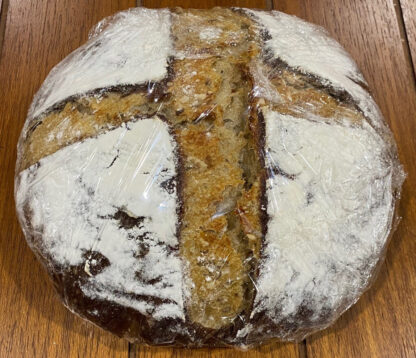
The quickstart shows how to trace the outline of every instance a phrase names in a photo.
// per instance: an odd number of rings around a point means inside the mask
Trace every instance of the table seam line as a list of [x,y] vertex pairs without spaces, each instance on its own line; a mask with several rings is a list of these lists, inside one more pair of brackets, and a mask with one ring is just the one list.
[[400,32],[400,36],[403,41],[403,48],[407,62],[411,62],[409,64],[411,69],[413,80],[414,85],[416,86],[416,70],[414,66],[416,59],[413,59],[411,50],[410,45],[406,24],[404,20],[403,9],[401,2],[401,0],[393,0],[393,3]]
[[8,15],[9,4],[9,0],[4,0],[1,2],[0,17],[0,64],[1,62],[3,53],[3,49],[5,41],[7,19]]

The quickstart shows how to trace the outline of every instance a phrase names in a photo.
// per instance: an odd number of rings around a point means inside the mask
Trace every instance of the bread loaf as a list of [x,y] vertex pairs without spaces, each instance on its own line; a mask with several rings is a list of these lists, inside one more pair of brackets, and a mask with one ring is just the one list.
[[97,24],[87,43],[68,56],[52,70],[32,102],[18,145],[15,186],[17,212],[28,243],[48,271],[63,302],[72,311],[103,328],[132,341],[158,345],[247,347],[274,339],[297,340],[330,324],[358,299],[369,284],[381,260],[394,224],[396,205],[404,175],[397,157],[396,145],[354,62],[323,29],[283,13],[240,9],[183,10],[179,8],[156,10],[137,8],[121,12]]

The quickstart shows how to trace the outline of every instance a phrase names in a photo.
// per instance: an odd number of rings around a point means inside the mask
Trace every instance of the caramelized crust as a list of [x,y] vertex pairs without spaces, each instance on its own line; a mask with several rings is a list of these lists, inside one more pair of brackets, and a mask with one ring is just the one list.
[[337,99],[324,88],[319,89],[311,83],[311,78],[305,75],[294,72],[286,68],[275,67],[273,70],[269,68],[266,70],[269,74],[270,82],[274,91],[278,94],[280,101],[272,105],[273,110],[296,117],[308,113],[333,120],[347,119],[352,123],[360,123],[364,120],[364,116],[358,111],[353,104]]
[[63,108],[59,111],[56,110],[42,117],[35,120],[29,129],[26,137],[23,143],[23,151],[22,160],[19,164],[19,170],[23,170],[35,163],[45,156],[52,154],[61,148],[84,139],[98,135],[112,128],[118,127],[124,122],[131,120],[132,116],[150,114],[156,112],[159,106],[157,103],[149,101],[145,93],[134,93],[127,95],[120,93],[108,92],[103,95],[87,96],[68,101],[63,104]]
[[202,120],[208,123],[214,115],[210,113],[215,110],[216,105],[215,100],[217,94],[222,83],[222,74],[216,71],[215,66],[218,58],[212,57],[211,58],[190,60],[188,59],[177,61],[173,64],[174,81],[168,83],[168,91],[171,96],[169,103],[175,115],[170,116],[172,122],[175,126],[182,125],[186,125],[189,123],[198,122]]
[[[250,275],[254,275],[252,257],[258,257],[260,237],[259,202],[260,193],[256,166],[248,162],[249,154],[256,163],[259,155],[253,134],[248,124],[249,100],[252,84],[248,74],[248,67],[252,57],[260,51],[254,41],[249,41],[253,34],[248,31],[250,20],[230,10],[215,9],[211,11],[178,11],[173,26],[176,50],[196,59],[177,61],[174,66],[175,77],[169,90],[171,100],[176,112],[175,125],[178,142],[184,155],[183,204],[184,211],[181,232],[181,254],[187,264],[191,282],[188,286],[191,296],[187,303],[188,313],[192,321],[206,328],[218,329],[243,318],[251,303],[250,296],[254,292]],[[179,25],[181,31],[174,31]]]

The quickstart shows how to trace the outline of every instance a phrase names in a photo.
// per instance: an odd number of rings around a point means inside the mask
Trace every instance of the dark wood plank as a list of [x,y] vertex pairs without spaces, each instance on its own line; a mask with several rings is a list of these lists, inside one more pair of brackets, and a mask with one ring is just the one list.
[[401,11],[403,18],[405,27],[406,37],[410,50],[414,71],[416,73],[416,1],[412,0],[398,0],[401,7]]
[[0,357],[107,357],[128,358],[128,343],[101,330],[77,317],[64,308],[56,296],[43,270],[27,246],[15,215],[13,192],[13,180],[16,152],[16,142],[33,95],[51,68],[65,56],[86,40],[89,28],[104,17],[124,8],[136,5],[133,1],[96,0],[87,2],[81,0],[67,1],[30,0],[26,1],[10,0],[0,68],[0,195],[1,199],[0,208]]
[[283,344],[276,343],[263,346],[259,348],[243,352],[235,349],[222,349],[218,348],[214,349],[185,349],[163,348],[152,348],[140,346],[136,346],[129,358],[280,358],[303,358],[297,345],[291,343]]
[[[194,357],[203,358],[238,358],[265,358],[280,357],[295,358],[302,357],[301,352],[298,345],[290,343],[287,344],[277,343],[264,346],[264,347],[246,352],[230,349],[196,349],[196,350],[168,348],[153,348],[138,346],[132,347],[130,358],[190,358]],[[226,0],[206,0],[202,1],[182,0],[143,0],[142,5],[146,7],[153,8],[173,7],[178,6],[186,8],[210,8],[216,6],[222,6],[226,7],[233,6],[256,8],[271,9],[271,1],[263,0],[244,0],[240,1]]]
[[5,28],[7,17],[8,5],[8,1],[10,0],[0,0],[0,60],[1,58],[3,43]]
[[[367,80],[376,100],[394,132],[399,148],[399,153],[408,175],[403,191],[400,211],[403,219],[389,246],[386,260],[374,285],[359,301],[355,306],[342,316],[334,326],[321,333],[316,334],[307,340],[307,357],[313,357],[416,357],[416,317],[414,309],[416,298],[416,260],[414,254],[416,250],[416,167],[415,162],[416,148],[414,136],[416,129],[416,93],[411,65],[401,41],[400,24],[397,19],[393,1],[380,0],[368,1],[355,0],[336,2],[329,0],[292,0],[282,1],[276,0],[275,8],[298,16],[307,20],[324,26],[352,55],[362,70]],[[413,0],[409,0],[407,4],[414,4]],[[414,21],[414,17],[409,16],[410,21]]]

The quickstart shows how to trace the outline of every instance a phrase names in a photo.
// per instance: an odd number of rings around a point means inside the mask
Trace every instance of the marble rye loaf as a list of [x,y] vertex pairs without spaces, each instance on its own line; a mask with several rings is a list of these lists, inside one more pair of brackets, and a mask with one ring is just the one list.
[[323,29],[282,13],[240,9],[183,10],[179,8],[156,10],[137,8],[121,12],[97,24],[87,43],[75,51],[52,70],[34,99],[19,141],[16,171],[16,201],[19,218],[28,243],[48,271],[63,302],[74,313],[128,340],[158,345],[245,347],[274,339],[294,340],[327,326],[356,301],[369,284],[389,239],[403,176],[394,141],[354,62]]

